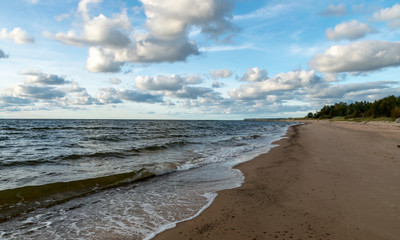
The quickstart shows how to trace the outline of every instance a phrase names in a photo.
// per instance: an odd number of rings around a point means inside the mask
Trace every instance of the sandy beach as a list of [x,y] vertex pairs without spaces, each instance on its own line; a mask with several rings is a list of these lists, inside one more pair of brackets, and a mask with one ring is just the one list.
[[274,148],[268,153],[237,166],[245,175],[245,183],[239,188],[221,191],[210,207],[194,219],[180,223],[176,227],[158,235],[155,239],[304,239],[400,239],[400,146],[400,124],[382,123],[362,123],[313,121],[290,128],[286,138],[275,143],[280,146]]

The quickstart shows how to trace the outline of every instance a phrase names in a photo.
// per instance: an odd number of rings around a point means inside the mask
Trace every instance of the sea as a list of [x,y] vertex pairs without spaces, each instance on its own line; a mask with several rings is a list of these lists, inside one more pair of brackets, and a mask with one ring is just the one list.
[[217,195],[217,191],[239,187],[244,181],[243,173],[232,167],[271,150],[273,142],[282,138],[292,123],[284,122],[250,121],[128,120],[66,120],[0,119],[0,239],[151,239],[157,234],[175,226],[179,222],[194,218],[210,205]]

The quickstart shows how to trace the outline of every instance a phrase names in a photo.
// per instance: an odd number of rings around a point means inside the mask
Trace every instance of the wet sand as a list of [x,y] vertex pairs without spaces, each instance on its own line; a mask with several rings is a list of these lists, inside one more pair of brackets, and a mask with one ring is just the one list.
[[174,228],[160,234],[154,239],[299,239],[400,239],[400,124],[376,123],[350,123],[346,122],[310,121],[290,128],[286,138],[275,143],[280,145],[269,152],[250,161],[236,166],[245,174],[245,183],[239,188],[221,191],[212,205],[196,218],[179,224]]

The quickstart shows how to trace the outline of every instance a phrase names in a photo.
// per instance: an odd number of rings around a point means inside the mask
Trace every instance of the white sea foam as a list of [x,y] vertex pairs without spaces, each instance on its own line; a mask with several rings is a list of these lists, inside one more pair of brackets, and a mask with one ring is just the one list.
[[204,195],[208,200],[207,204],[202,207],[196,214],[188,218],[180,220],[175,222],[169,223],[163,226],[162,226],[154,232],[145,237],[143,240],[149,240],[153,238],[158,234],[172,228],[176,227],[177,224],[181,222],[187,221],[195,218],[198,216],[205,210],[210,206],[217,196],[219,194],[215,193],[205,193]]

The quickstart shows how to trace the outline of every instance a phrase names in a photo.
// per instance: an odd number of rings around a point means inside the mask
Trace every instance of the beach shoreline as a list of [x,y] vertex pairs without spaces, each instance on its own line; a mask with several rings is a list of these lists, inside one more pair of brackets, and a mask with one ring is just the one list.
[[179,223],[173,228],[159,234],[153,239],[397,239],[400,234],[398,227],[400,223],[400,161],[399,157],[400,131],[399,125],[375,123],[358,123],[319,121],[311,121],[304,124],[290,127],[285,138],[275,142],[278,146],[250,161],[240,164],[235,167],[241,170],[246,178],[244,184],[238,188],[220,191],[212,205],[194,219]]

